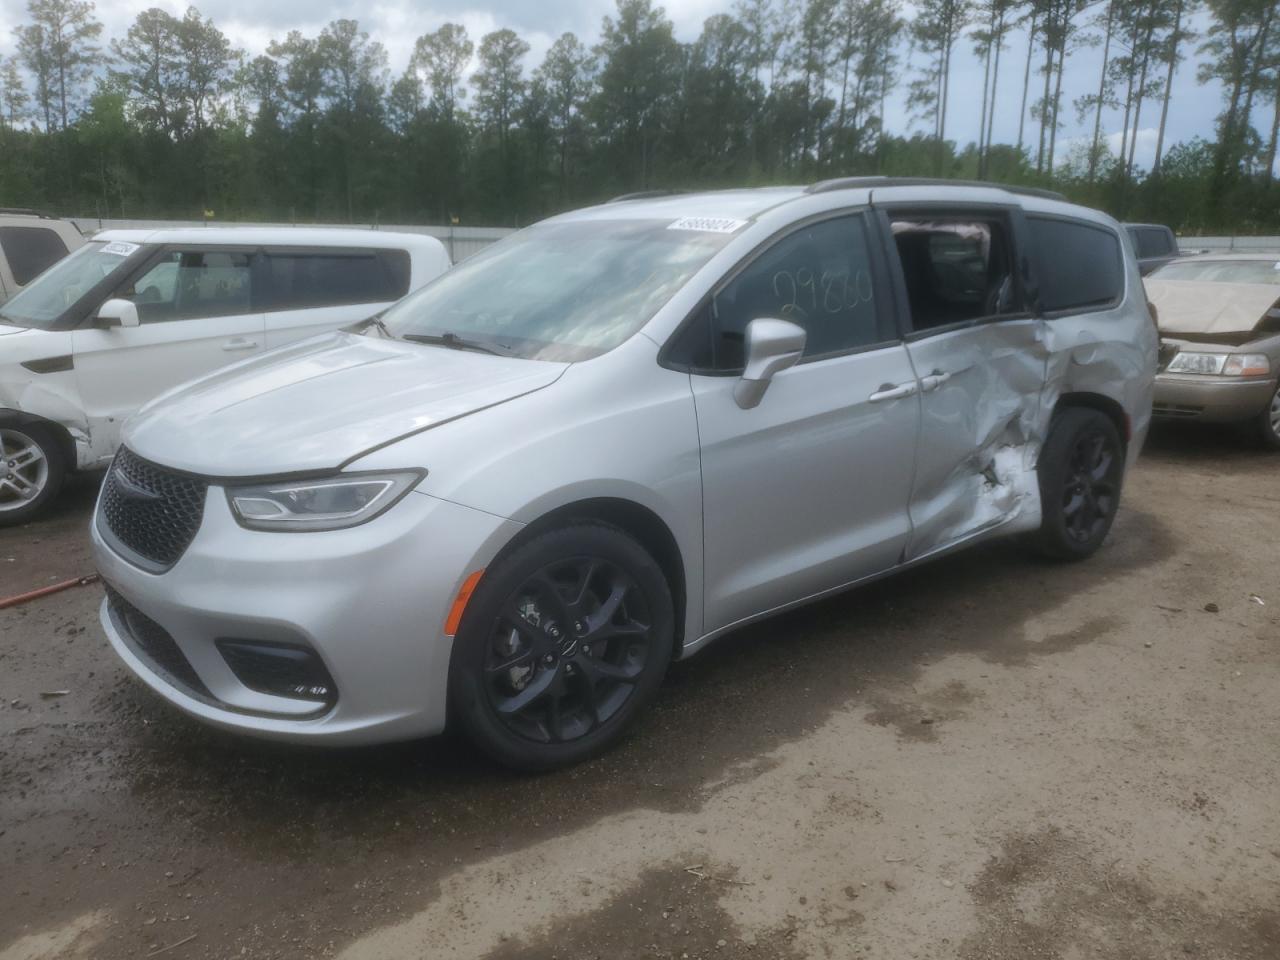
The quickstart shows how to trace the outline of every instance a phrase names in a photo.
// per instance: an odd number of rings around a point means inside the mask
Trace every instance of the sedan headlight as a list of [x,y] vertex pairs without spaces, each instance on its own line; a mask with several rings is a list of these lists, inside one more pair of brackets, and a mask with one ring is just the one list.
[[227,495],[233,513],[240,524],[248,529],[278,531],[317,531],[341,529],[367,522],[391,507],[425,475],[425,471],[405,471],[396,473],[348,474],[319,479],[291,481],[228,488]]
[[1166,372],[1194,374],[1234,376],[1266,376],[1270,371],[1269,359],[1263,354],[1236,354],[1183,351],[1178,353],[1166,368]]

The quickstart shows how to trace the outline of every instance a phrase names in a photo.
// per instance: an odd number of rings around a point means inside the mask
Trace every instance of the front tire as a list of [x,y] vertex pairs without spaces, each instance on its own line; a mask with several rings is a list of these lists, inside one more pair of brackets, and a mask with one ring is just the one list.
[[1280,382],[1270,400],[1260,413],[1258,419],[1258,427],[1261,438],[1266,445],[1275,450],[1280,450]]
[[620,529],[598,522],[579,522],[540,534],[498,560],[486,572],[469,601],[454,646],[450,670],[450,693],[455,715],[472,742],[502,765],[528,772],[546,771],[578,763],[613,745],[657,691],[671,658],[674,640],[674,610],[670,590],[662,570],[642,546]]
[[25,523],[37,516],[62,488],[67,472],[67,465],[56,437],[50,429],[39,424],[5,422],[0,422],[0,526],[10,526]]
[[1033,541],[1043,555],[1055,560],[1082,560],[1092,555],[1099,549],[1112,525],[1119,505],[1125,458],[1124,447],[1113,421],[1101,412],[1087,408],[1069,408],[1055,419],[1039,459],[1038,474],[1042,508],[1042,524]]

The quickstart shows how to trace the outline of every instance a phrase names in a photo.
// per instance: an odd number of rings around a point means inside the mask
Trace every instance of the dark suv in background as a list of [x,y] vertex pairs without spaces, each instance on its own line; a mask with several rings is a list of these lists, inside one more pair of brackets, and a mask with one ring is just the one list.
[[1171,229],[1167,226],[1151,224],[1123,224],[1132,242],[1141,273],[1144,277],[1180,256],[1176,239]]

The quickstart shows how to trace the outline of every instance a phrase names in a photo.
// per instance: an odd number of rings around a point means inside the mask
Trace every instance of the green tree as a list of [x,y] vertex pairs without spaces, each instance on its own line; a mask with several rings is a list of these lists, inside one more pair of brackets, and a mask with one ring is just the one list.
[[95,42],[102,32],[102,24],[93,18],[94,6],[87,0],[29,0],[27,8],[31,23],[17,28],[19,55],[36,78],[37,99],[45,117],[45,130],[66,129],[80,108],[88,82],[96,65],[101,61],[101,52]]
[[942,173],[949,97],[949,84],[952,53],[972,15],[972,6],[969,0],[923,0],[919,3],[916,19],[912,22],[911,33],[917,47],[927,57],[919,78],[911,83],[910,103],[924,116],[931,117],[933,122],[933,137],[937,140],[935,174]]
[[462,24],[446,23],[436,31],[417,39],[412,60],[415,69],[425,72],[433,99],[446,120],[453,120],[458,104],[467,94],[461,83],[463,72],[475,49]]
[[604,17],[601,41],[594,50],[601,65],[597,90],[590,108],[601,139],[602,160],[625,187],[645,187],[654,182],[658,172],[659,149],[669,129],[682,54],[673,34],[673,26],[661,7],[654,8],[649,0],[617,0],[616,17]]
[[26,117],[29,98],[20,74],[16,57],[11,57],[0,62],[0,127],[7,127],[11,130],[15,129]]
[[548,117],[556,148],[557,195],[562,204],[565,199],[568,179],[574,160],[586,154],[586,124],[583,113],[592,88],[595,65],[590,53],[573,33],[565,33],[552,44],[542,64],[535,71],[535,83],[540,83],[545,91]]

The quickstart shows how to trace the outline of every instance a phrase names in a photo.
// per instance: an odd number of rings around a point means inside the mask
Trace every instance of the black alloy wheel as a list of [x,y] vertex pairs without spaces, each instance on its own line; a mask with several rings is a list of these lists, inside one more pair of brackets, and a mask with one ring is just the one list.
[[457,715],[476,744],[502,763],[524,770],[545,770],[576,763],[611,744],[658,687],[673,650],[673,614],[670,593],[663,573],[643,548],[619,529],[596,523],[579,523],[538,536],[499,561],[486,573],[468,605],[455,647],[451,672],[451,690]]
[[1079,433],[1071,450],[1068,474],[1062,495],[1062,508],[1067,533],[1077,542],[1088,545],[1111,523],[1118,501],[1118,479],[1115,467],[1120,454],[1109,442],[1109,437],[1102,430],[1094,429]]
[[582,556],[547,565],[523,583],[501,608],[486,651],[485,686],[490,705],[509,731],[540,743],[561,743],[578,739],[610,720],[632,694],[653,646],[651,619],[644,597],[633,579],[621,569],[599,558]]
[[1102,412],[1089,408],[1069,408],[1056,417],[1039,458],[1038,469],[1043,524],[1033,539],[1040,552],[1054,559],[1083,559],[1093,554],[1105,540],[1118,511],[1125,467],[1125,449],[1115,424]]

